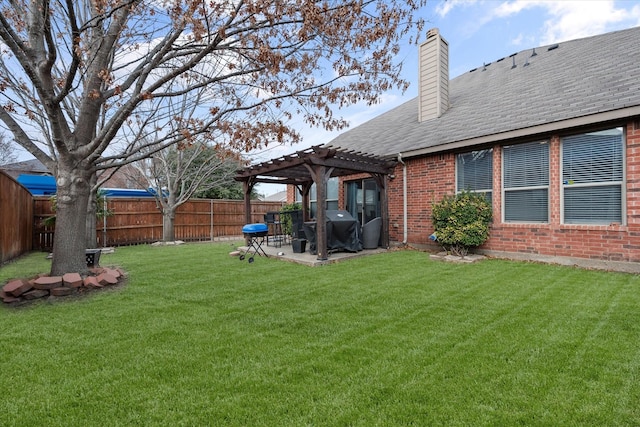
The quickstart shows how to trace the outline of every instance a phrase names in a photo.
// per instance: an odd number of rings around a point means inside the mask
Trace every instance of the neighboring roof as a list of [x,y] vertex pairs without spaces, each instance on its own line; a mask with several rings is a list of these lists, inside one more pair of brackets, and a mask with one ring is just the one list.
[[286,202],[287,198],[287,192],[286,190],[284,191],[280,191],[278,192],[262,198],[263,201],[278,202]]
[[0,166],[0,169],[4,170],[10,175],[15,178],[24,173],[28,174],[37,175],[51,175],[50,171],[37,159],[32,159],[25,161],[17,162]]
[[395,156],[401,152],[405,157],[493,142],[513,138],[524,138],[598,122],[622,119],[640,115],[640,27],[536,48],[525,50],[467,72],[451,80],[449,86],[450,107],[441,117],[418,123],[418,98],[413,99],[371,120],[336,137],[327,145],[344,149],[357,150],[379,156]]

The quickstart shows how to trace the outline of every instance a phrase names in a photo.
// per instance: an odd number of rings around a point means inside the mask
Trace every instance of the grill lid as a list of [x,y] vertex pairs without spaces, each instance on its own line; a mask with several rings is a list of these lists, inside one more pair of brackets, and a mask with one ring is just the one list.
[[262,223],[256,223],[252,224],[247,224],[242,227],[242,232],[245,233],[250,233],[248,234],[254,233],[267,232],[268,228],[266,224]]

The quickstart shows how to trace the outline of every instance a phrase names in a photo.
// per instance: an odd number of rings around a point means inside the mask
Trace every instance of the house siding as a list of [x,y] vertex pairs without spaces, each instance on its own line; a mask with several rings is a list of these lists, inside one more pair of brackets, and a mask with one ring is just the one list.
[[[407,193],[408,201],[407,205],[408,243],[422,243],[426,244],[430,242],[429,237],[433,232],[433,228],[431,224],[431,207],[434,201],[439,200],[446,194],[450,194],[455,191],[455,180],[454,155],[448,153],[406,161],[407,173]],[[402,242],[404,237],[403,198],[403,175],[402,164],[396,168],[394,179],[389,181],[389,208],[390,240]]]
[[[419,92],[418,96],[340,135],[329,142],[331,146],[382,157],[393,157],[402,152],[405,164],[398,163],[387,187],[389,235],[392,242],[406,242],[411,245],[439,250],[439,245],[428,238],[433,232],[430,207],[445,195],[456,192],[456,152],[493,148],[493,180],[492,204],[494,213],[489,240],[479,249],[491,253],[513,253],[518,258],[540,259],[536,256],[582,258],[581,263],[591,265],[587,260],[640,262],[640,74],[635,55],[640,37],[640,27],[538,47],[535,56],[529,48],[456,77],[442,87],[448,48],[436,29],[430,30],[427,42],[420,46]],[[578,134],[621,127],[625,128],[622,224],[590,225],[563,224],[562,139],[567,133]],[[549,148],[548,223],[503,223],[502,146],[545,140]],[[568,212],[576,222],[580,216],[577,203]],[[406,213],[403,189],[403,170],[407,176]],[[510,212],[511,218],[523,218],[522,212]],[[444,105],[438,104],[438,95],[449,101]],[[606,218],[620,218],[618,210]],[[593,209],[595,213],[604,203],[596,203]],[[438,105],[445,109],[441,115],[436,113]],[[340,204],[344,207],[344,194],[340,193]],[[617,169],[615,185],[621,183]],[[580,194],[574,186],[573,195],[578,198]],[[342,177],[341,182],[347,181],[353,177]],[[591,186],[581,182],[583,189]]]
[[[502,223],[502,154],[501,145],[493,146],[493,197],[492,202],[494,214],[489,240],[478,249],[487,251],[582,258],[613,261],[640,262],[640,121],[635,121],[626,125],[626,224],[596,225],[570,225],[561,223],[561,139],[558,134],[546,139],[550,145],[549,223]],[[433,155],[421,158],[406,160],[408,186],[407,243],[436,250],[440,247],[428,239],[433,232],[431,218],[431,206],[445,195],[455,193],[455,153]],[[400,243],[403,239],[403,200],[402,165],[398,165],[395,172],[396,179],[390,181],[389,194],[390,239]]]
[[[550,142],[549,223],[503,223],[502,218],[502,145],[493,145],[493,193],[492,204],[494,213],[489,238],[479,249],[491,253],[513,253],[545,256],[572,257],[605,261],[640,262],[640,119],[626,124],[625,160],[626,164],[626,223],[606,225],[578,225],[561,223],[561,137],[557,135],[538,139]],[[431,217],[431,206],[444,196],[455,192],[455,153],[440,153],[432,155],[404,160],[407,170],[407,244],[436,251],[442,248],[428,238],[434,232]],[[393,178],[388,180],[389,236],[392,243],[401,243],[404,239],[403,165],[399,162],[394,172]],[[369,174],[359,174],[341,178],[339,189],[339,205],[343,210],[345,205],[344,182],[366,178]],[[289,187],[288,200],[294,200],[293,187]]]

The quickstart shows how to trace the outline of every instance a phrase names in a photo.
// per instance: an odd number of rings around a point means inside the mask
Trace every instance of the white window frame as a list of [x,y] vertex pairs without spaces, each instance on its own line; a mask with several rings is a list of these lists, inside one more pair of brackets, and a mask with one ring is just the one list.
[[[328,181],[326,187],[326,192],[327,196],[325,210],[330,208],[335,209],[339,208],[339,177],[331,177]],[[308,205],[309,212],[312,217],[315,217],[314,213],[317,212],[317,196],[316,185],[315,183],[310,187],[309,196],[309,207]],[[296,190],[295,195],[296,193],[295,201],[301,203],[302,199],[300,191]],[[335,197],[329,198],[329,186],[334,186]]]
[[[614,130],[619,130],[621,134],[621,151],[622,175],[621,180],[613,181],[606,181],[583,183],[565,182],[564,175],[565,166],[564,161],[565,139],[572,137],[570,136],[563,138],[561,142],[560,161],[560,179],[561,183],[560,188],[560,201],[561,223],[568,225],[610,225],[615,222],[622,225],[626,225],[626,156],[626,132],[624,127],[615,127],[593,132],[586,132],[572,136],[576,136],[588,134],[595,134],[602,133]],[[590,221],[582,222],[573,222],[575,221],[566,222],[565,215],[565,193],[567,189],[576,188],[610,187],[613,186],[620,186],[620,216],[619,220]]]
[[[477,193],[482,193],[490,196],[486,199],[491,203],[493,195],[493,172],[494,168],[493,161],[493,148],[488,148],[481,150],[476,150],[460,153],[455,156],[455,177],[456,193],[459,193],[463,191],[467,191]],[[481,152],[487,152],[490,159],[490,168],[489,173],[491,184],[491,188],[481,188],[477,189],[461,188],[460,189],[459,184],[459,156],[472,155],[475,153],[479,153]]]
[[[506,145],[502,147],[502,165],[501,188],[501,196],[502,201],[501,205],[502,222],[505,223],[542,224],[548,224],[550,221],[550,212],[551,208],[550,203],[551,196],[550,193],[551,189],[550,180],[550,145],[548,140],[540,140],[542,141],[537,141],[519,144]],[[547,149],[547,163],[546,167],[547,175],[547,183],[543,185],[508,187],[505,186],[505,175],[507,168],[505,161],[506,157],[505,150],[511,147],[518,147],[526,144],[533,145],[535,144],[546,145]],[[506,220],[507,214],[507,194],[522,191],[530,191],[532,190],[545,190],[547,195],[547,217],[545,221],[527,220],[524,219],[520,220]]]

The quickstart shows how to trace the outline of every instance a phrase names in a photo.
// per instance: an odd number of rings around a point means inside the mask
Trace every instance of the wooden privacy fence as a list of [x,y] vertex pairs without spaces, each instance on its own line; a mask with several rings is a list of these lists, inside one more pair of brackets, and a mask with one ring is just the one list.
[[[97,221],[97,235],[99,247],[117,246],[150,243],[162,240],[163,234],[163,223],[162,216],[153,198],[121,198],[106,198],[106,208],[113,214]],[[225,200],[191,199],[177,209],[175,221],[175,239],[185,241],[198,241],[213,240],[218,236],[241,236],[244,223],[244,200]],[[54,228],[43,226],[43,220],[53,215],[49,197],[34,197],[33,216],[34,220],[33,249],[51,250],[53,243]],[[279,211],[283,204],[279,202],[252,201],[252,222],[264,222],[264,213],[272,211]]]
[[0,171],[0,264],[12,259],[32,249],[33,221],[33,206],[32,197],[29,191],[4,172]]

